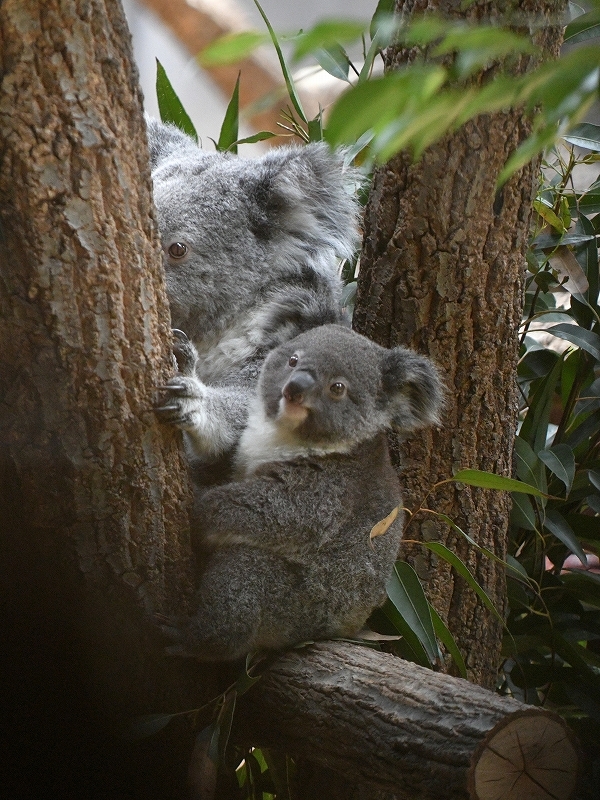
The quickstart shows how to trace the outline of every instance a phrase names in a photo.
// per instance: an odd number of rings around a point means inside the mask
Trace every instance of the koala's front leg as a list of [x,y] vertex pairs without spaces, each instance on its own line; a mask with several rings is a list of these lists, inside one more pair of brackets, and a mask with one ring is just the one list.
[[193,344],[182,331],[174,330],[174,353],[179,373],[159,389],[160,395],[153,409],[161,422],[173,425],[186,432],[186,441],[194,456],[201,458],[216,457],[231,449],[238,439],[246,419],[246,399],[243,393],[228,387],[213,387],[205,384],[196,377],[198,354]]

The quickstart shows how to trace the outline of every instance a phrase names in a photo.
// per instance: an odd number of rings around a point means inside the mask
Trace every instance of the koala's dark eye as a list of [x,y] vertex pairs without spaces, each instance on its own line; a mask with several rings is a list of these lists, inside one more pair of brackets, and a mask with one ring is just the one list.
[[296,355],[292,355],[289,359],[288,363],[290,367],[294,367],[297,365],[298,361],[298,356]]
[[180,259],[184,257],[187,253],[188,249],[186,245],[180,242],[175,242],[168,247],[168,252],[171,257],[175,259]]
[[335,397],[340,398],[345,394],[346,390],[346,386],[341,382],[334,382],[329,388],[330,394]]

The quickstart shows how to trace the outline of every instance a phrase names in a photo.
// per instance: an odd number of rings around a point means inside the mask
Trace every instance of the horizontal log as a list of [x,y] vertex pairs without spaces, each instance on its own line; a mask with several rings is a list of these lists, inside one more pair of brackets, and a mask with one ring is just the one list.
[[279,658],[241,700],[235,737],[258,746],[277,748],[343,775],[345,780],[393,793],[400,800],[435,800],[457,798],[472,800],[568,800],[575,792],[580,767],[577,741],[563,719],[555,714],[493,693],[468,681],[434,672],[386,653],[343,642],[327,642],[292,651]]

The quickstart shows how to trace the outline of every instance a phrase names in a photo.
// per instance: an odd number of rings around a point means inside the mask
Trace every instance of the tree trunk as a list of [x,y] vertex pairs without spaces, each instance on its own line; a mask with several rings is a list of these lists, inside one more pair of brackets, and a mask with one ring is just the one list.
[[[403,153],[377,170],[365,215],[365,230],[354,322],[356,329],[385,346],[407,345],[431,356],[442,369],[449,393],[442,426],[406,443],[393,442],[394,462],[401,467],[405,506],[413,511],[425,503],[426,507],[445,514],[482,545],[505,558],[510,498],[500,493],[449,484],[427,496],[434,483],[449,478],[458,468],[470,467],[510,476],[517,407],[515,372],[518,353],[517,331],[521,315],[525,252],[531,208],[538,175],[538,162],[528,165],[496,192],[496,180],[508,157],[527,135],[531,125],[520,110],[478,117],[427,150],[417,164]],[[492,688],[500,656],[501,627],[460,577],[454,575],[448,565],[418,545],[405,545],[402,555],[416,568],[436,609],[447,620],[465,658],[471,679]],[[406,529],[406,540],[442,541],[467,564],[501,613],[505,603],[504,569],[481,555],[432,514],[421,511]],[[398,2],[397,7],[405,16],[425,10],[474,20],[509,12],[511,4],[474,2],[462,13],[454,2]],[[545,57],[557,53],[562,34],[557,24],[564,2],[529,2],[526,12],[540,18],[552,13],[554,22],[536,32],[535,39]],[[389,49],[386,60],[388,70],[416,58],[417,50]],[[521,59],[520,72],[533,65],[530,57]]]
[[[132,65],[129,37],[119,0],[4,0],[0,7],[0,266],[0,520],[0,581],[3,593],[3,695],[8,702],[9,746],[2,759],[13,767],[4,790],[13,796],[53,796],[82,798],[110,791],[126,793],[129,779],[168,798],[168,770],[157,759],[143,760],[146,745],[127,745],[116,739],[116,726],[141,713],[186,708],[193,697],[200,703],[214,689],[200,683],[198,669],[164,658],[163,643],[146,620],[150,611],[180,609],[194,588],[187,522],[188,485],[177,436],[157,424],[151,411],[153,390],[171,374],[170,320],[152,206],[148,159],[137,75]],[[128,756],[138,759],[134,773],[125,777]]]
[[[298,793],[297,798],[338,797],[350,800],[373,796],[373,788],[392,793],[400,800],[565,800],[573,796],[578,776],[578,751],[567,725],[561,717],[496,694],[464,680],[441,674],[369,648],[339,642],[318,644],[283,655],[240,702],[248,730],[235,730],[236,737],[251,736],[253,744],[286,749],[325,769],[316,771],[318,791]],[[341,781],[347,793],[339,791]]]

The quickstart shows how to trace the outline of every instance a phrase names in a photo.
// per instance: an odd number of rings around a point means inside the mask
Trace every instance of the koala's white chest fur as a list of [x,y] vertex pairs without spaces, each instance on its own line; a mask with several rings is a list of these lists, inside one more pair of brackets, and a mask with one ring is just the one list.
[[261,403],[256,402],[250,411],[247,425],[240,440],[235,459],[234,480],[241,480],[253,474],[260,465],[278,461],[291,461],[299,458],[323,456],[333,453],[349,453],[353,446],[353,442],[338,441],[322,446],[309,446],[299,438],[292,419],[288,416],[282,415],[276,420],[268,418]]

